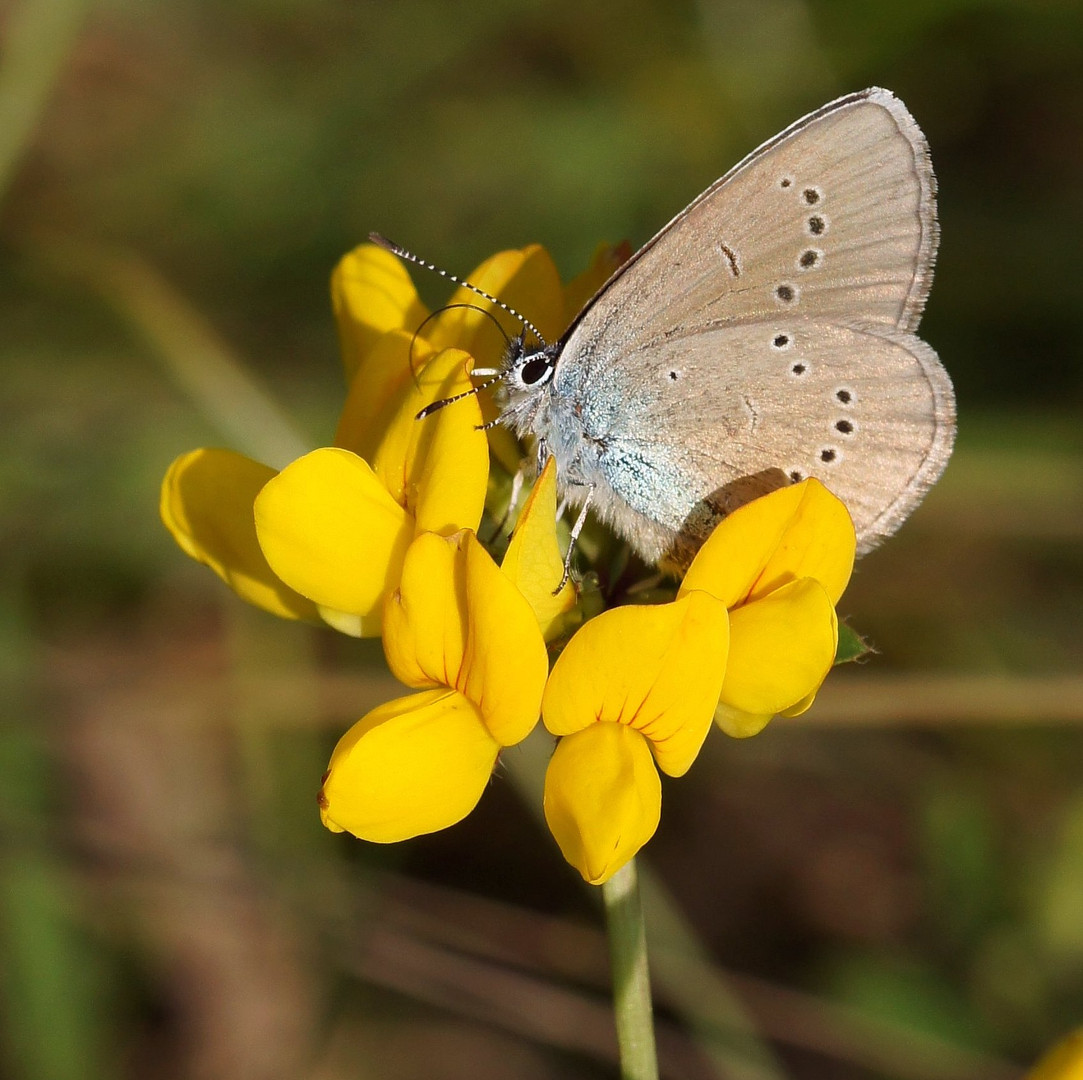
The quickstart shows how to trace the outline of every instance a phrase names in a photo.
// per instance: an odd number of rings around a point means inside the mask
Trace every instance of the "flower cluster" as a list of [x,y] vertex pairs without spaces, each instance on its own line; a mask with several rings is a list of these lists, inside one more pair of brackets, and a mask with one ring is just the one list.
[[[494,482],[520,468],[521,449],[507,430],[485,425],[496,414],[486,396],[467,396],[419,421],[416,414],[433,402],[470,391],[472,367],[497,367],[506,334],[519,330],[511,314],[461,289],[443,310],[430,316],[400,260],[378,246],[364,245],[342,259],[331,281],[349,391],[332,446],[315,449],[278,472],[226,449],[198,449],[174,461],[162,484],[161,517],[185,553],[212,568],[240,597],[282,617],[318,621],[355,637],[381,635],[389,668],[413,692],[374,709],[350,728],[334,750],[318,801],[325,826],[376,842],[391,842],[447,827],[465,816],[479,800],[502,750],[526,738],[540,717],[557,741],[545,781],[545,817],[564,855],[590,883],[603,883],[648,841],[660,821],[661,773],[677,777],[689,770],[713,722],[733,737],[753,735],[775,715],[793,716],[808,708],[835,659],[839,631],[834,609],[851,573],[855,544],[853,526],[843,505],[814,479],[786,487],[742,507],[722,521],[664,603],[616,606],[588,619],[570,582],[554,593],[564,569],[556,532],[557,478],[551,461],[529,492],[499,566],[478,536],[497,534],[506,484]],[[588,272],[564,287],[545,250],[535,246],[489,258],[470,278],[480,289],[529,315],[547,339],[554,340],[619,262],[621,252],[601,248]]]

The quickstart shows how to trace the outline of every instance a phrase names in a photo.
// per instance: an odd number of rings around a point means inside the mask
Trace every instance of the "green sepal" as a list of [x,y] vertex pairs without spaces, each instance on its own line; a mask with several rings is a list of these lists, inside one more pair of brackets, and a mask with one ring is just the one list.
[[845,623],[840,621],[838,628],[838,641],[834,663],[837,665],[862,659],[875,651],[871,645],[860,635]]

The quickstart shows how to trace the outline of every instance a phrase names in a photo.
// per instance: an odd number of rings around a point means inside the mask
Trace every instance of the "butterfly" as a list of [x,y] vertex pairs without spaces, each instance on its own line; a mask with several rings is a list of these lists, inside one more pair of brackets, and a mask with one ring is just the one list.
[[854,521],[860,554],[897,530],[945,469],[955,438],[955,405],[951,380],[932,349],[915,334],[931,284],[938,237],[934,178],[926,139],[902,102],[887,90],[871,88],[828,103],[763,144],[707,189],[614,273],[556,342],[527,342],[528,321],[492,376],[502,408],[499,421],[537,444],[539,461],[553,455],[564,495],[581,509],[572,540],[591,509],[648,561],[683,568],[719,520],[751,498],[814,476],[844,501]]

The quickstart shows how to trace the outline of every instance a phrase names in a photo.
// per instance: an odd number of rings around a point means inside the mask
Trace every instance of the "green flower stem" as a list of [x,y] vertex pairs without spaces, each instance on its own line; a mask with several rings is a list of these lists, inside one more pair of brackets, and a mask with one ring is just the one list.
[[655,1041],[644,921],[635,862],[633,858],[602,886],[606,912],[614,993],[614,1007],[621,1064],[621,1080],[659,1080]]
[[[675,1006],[706,1058],[713,1063],[718,1074],[730,1080],[784,1080],[785,1072],[721,971],[712,965],[709,953],[663,883],[644,864],[641,888],[652,919],[652,934],[655,944],[655,978],[670,1004]],[[553,751],[553,739],[540,725],[530,737],[501,759],[529,810],[541,818],[545,769]]]

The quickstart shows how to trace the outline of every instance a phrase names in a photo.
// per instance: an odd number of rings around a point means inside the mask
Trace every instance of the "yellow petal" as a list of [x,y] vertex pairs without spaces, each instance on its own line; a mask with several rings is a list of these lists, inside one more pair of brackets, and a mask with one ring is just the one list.
[[397,586],[389,595],[384,609],[383,642],[388,666],[397,679],[411,687],[457,687],[462,669],[467,631],[467,609],[464,539],[468,534],[463,532],[447,537],[431,533],[420,534],[410,545],[403,562]]
[[377,615],[387,591],[397,583],[405,552],[413,533],[413,521],[387,492],[366,462],[342,448],[320,448],[292,463],[264,487],[255,503],[256,530],[263,553],[275,573],[297,591],[321,605],[344,614]]
[[345,612],[319,605],[318,610],[322,620],[334,629],[346,635],[359,638],[380,636],[382,625],[382,609],[378,608],[364,614]]
[[557,595],[553,593],[563,574],[563,557],[557,540],[556,527],[557,492],[555,459],[550,458],[535,484],[521,512],[502,564],[502,569],[528,601],[547,640],[551,631],[560,624],[561,617],[576,606],[576,591],[569,578]]
[[596,721],[615,722],[634,727],[651,741],[659,768],[671,775],[681,775],[690,767],[709,729],[726,668],[729,619],[724,605],[706,593],[694,592],[666,605],[618,607],[602,613],[577,631],[555,664],[543,697],[543,719],[548,730],[560,736],[584,729]]
[[[564,327],[564,298],[557,270],[546,250],[537,244],[522,249],[501,252],[484,261],[468,278],[473,284],[517,310],[535,325],[548,342],[556,341]],[[426,328],[425,335],[437,348],[454,347],[463,349],[473,356],[477,367],[497,367],[506,349],[505,334],[512,338],[521,332],[522,324],[513,316],[464,287],[459,287],[449,300],[449,305],[462,304],[470,306],[442,311]],[[484,312],[490,313],[503,330],[503,335]]]
[[371,462],[397,413],[402,409],[408,386],[434,354],[432,347],[423,339],[405,331],[391,331],[378,338],[365,352],[350,382],[346,400],[334,439],[334,445],[346,449]]
[[730,611],[730,643],[729,658],[721,695],[721,702],[743,712],[759,715],[773,715],[791,707],[818,689],[833,663],[837,634],[837,623],[832,603],[822,585],[809,577],[785,585],[765,597]]
[[488,475],[488,448],[484,432],[480,431],[481,415],[476,396],[468,396],[418,420],[417,413],[432,402],[469,392],[473,386],[468,374],[471,357],[458,350],[448,349],[433,357],[410,383],[373,459],[373,468],[394,499],[416,519],[416,530],[448,533],[463,528],[476,529],[483,511]]
[[617,245],[601,244],[595,249],[589,268],[569,282],[565,289],[565,327],[571,323],[591,299],[613,274],[632,254],[630,246],[626,240]]
[[381,335],[391,330],[402,329],[412,334],[423,321],[428,313],[418,296],[406,267],[395,255],[375,245],[363,244],[342,258],[332,273],[331,283],[332,303],[336,318],[347,380],[351,381],[365,355]]
[[429,691],[393,700],[373,710],[347,731],[334,750],[320,794],[321,819],[333,831],[347,831],[360,838],[379,843],[394,842],[443,829],[461,820],[474,808],[487,785],[500,748],[487,731],[474,706],[461,695],[451,691]]
[[389,666],[398,679],[414,687],[446,685],[463,692],[475,705],[494,738],[504,745],[512,745],[526,736],[537,721],[548,668],[547,654],[535,618],[526,600],[496,566],[472,533],[464,531],[447,538],[429,533],[418,536],[406,554],[399,586],[388,599],[384,619],[384,647]]
[[317,611],[312,601],[294,591],[275,575],[260,548],[255,529],[253,503],[263,486],[275,476],[275,470],[226,449],[197,449],[178,458],[168,470],[161,487],[160,508],[161,518],[181,548],[192,558],[210,567],[241,598],[271,613],[285,618],[317,620]]
[[497,566],[472,533],[466,533],[464,542],[466,555],[466,595],[469,618],[463,669],[458,686],[478,707],[491,733],[502,745],[513,745],[527,736],[539,719],[542,696],[549,670],[547,650],[532,609],[524,596]]
[[448,533],[464,528],[476,530],[482,518],[488,486],[489,462],[489,444],[484,431],[480,429],[480,409],[474,397],[453,403],[433,415],[416,422],[420,428],[431,424],[431,430],[419,432],[415,457],[417,493],[415,514],[418,530]]
[[693,560],[680,590],[700,589],[710,592],[732,608],[750,598],[757,599],[780,585],[800,577],[813,577],[822,582],[833,602],[837,602],[849,578],[854,559],[855,539],[852,522],[843,504],[814,478],[777,490],[739,508],[720,522]]
[[844,504],[816,479],[811,478],[794,487],[804,489],[802,497],[795,509],[777,546],[750,590],[750,599],[757,599],[783,584],[801,578],[813,578],[821,583],[833,604],[837,604],[851,576],[855,556],[856,538],[852,520]]
[[[778,715],[787,718],[792,718],[802,714],[809,709],[814,702],[819,688],[818,687],[806,695],[797,702],[789,707],[781,710]],[[836,633],[837,631],[837,622],[836,624]]]
[[747,738],[755,735],[762,731],[773,717],[772,713],[762,714],[755,714],[737,709],[720,701],[715,712],[715,722],[724,733],[734,738]]
[[547,769],[544,793],[544,810],[547,823],[566,860],[577,869],[588,883],[602,884],[635,855],[654,833],[660,818],[661,786],[647,740],[634,730],[620,723],[597,723],[560,740]]
[[1025,1077],[1024,1080],[1083,1080],[1083,1027],[1069,1034],[1052,1048]]

